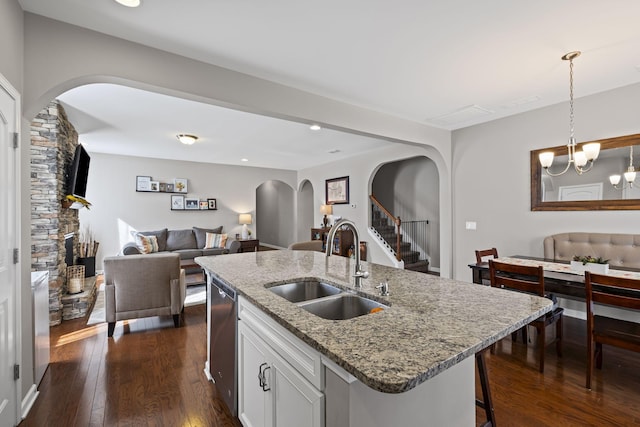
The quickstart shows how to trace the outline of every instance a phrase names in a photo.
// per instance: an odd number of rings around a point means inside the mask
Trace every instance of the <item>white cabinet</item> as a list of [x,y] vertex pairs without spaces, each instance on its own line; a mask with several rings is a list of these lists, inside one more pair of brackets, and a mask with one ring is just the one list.
[[247,316],[243,320],[242,313],[238,323],[238,416],[244,427],[324,427],[324,394],[278,353],[283,353],[282,342],[274,338],[272,326],[262,322],[258,325],[253,317]]
[[[262,427],[268,425],[266,421],[271,418],[269,403],[271,396],[268,389],[268,385],[271,381],[269,369],[265,369],[269,357],[266,344],[239,322],[238,329],[238,416],[244,427]],[[261,378],[264,374],[266,381]]]

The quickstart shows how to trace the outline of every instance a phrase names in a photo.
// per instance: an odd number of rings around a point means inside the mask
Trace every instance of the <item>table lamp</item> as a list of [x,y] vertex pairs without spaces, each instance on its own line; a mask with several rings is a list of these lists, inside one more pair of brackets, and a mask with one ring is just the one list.
[[239,224],[243,225],[242,230],[242,239],[248,239],[249,236],[248,231],[247,224],[252,224],[252,215],[248,213],[244,213],[246,214],[239,214]]
[[327,215],[332,215],[332,205],[321,205],[320,207],[320,211],[323,215],[324,213],[323,223],[325,228],[329,227],[328,226],[328,219]]

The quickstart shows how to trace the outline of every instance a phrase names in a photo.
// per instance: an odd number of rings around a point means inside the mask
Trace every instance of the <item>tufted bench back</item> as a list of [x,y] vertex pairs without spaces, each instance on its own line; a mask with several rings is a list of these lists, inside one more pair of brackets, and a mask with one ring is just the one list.
[[543,243],[544,247],[544,258],[559,261],[570,261],[574,255],[601,257],[608,260],[611,267],[623,267],[640,269],[640,235],[631,234],[590,233],[584,232],[554,234],[545,238]]

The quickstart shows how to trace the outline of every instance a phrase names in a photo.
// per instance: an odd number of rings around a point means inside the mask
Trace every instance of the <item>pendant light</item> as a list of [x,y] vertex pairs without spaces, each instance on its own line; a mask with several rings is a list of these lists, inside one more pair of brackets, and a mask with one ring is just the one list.
[[626,172],[624,172],[625,184],[624,182],[622,186],[618,186],[621,180],[621,175],[616,174],[609,176],[609,179],[614,188],[619,189],[624,189],[627,185],[632,188],[636,177],[636,171],[633,165],[633,146],[630,146],[630,151],[629,166]]
[[590,143],[582,145],[582,151],[576,151],[577,146],[574,134],[574,104],[573,81],[573,60],[581,55],[581,51],[573,51],[562,56],[562,60],[569,61],[570,75],[570,114],[569,118],[570,126],[570,132],[569,143],[567,144],[568,160],[566,167],[560,173],[554,173],[549,171],[554,159],[554,152],[544,152],[539,155],[539,159],[542,167],[549,176],[558,176],[564,174],[570,169],[572,165],[578,175],[588,172],[592,167],[599,154],[600,148],[600,143]]

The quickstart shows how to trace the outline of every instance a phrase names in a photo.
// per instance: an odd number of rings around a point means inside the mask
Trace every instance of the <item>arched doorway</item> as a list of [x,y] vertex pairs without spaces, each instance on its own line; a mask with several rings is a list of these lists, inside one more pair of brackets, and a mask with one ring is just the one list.
[[376,172],[372,181],[372,192],[385,208],[395,216],[400,218],[407,227],[403,227],[403,241],[412,243],[414,250],[420,253],[419,258],[429,260],[429,271],[440,271],[440,184],[437,166],[432,160],[424,156],[419,156],[388,163],[381,166]]
[[272,180],[265,182],[256,188],[256,225],[257,235],[260,242],[270,246],[281,247],[285,248],[295,239],[294,196],[293,188],[282,181]]
[[314,205],[313,201],[314,193],[313,186],[309,180],[304,180],[299,187],[297,201],[297,234],[296,241],[302,241],[309,240],[310,236],[310,230],[314,225],[314,213],[313,209]]

